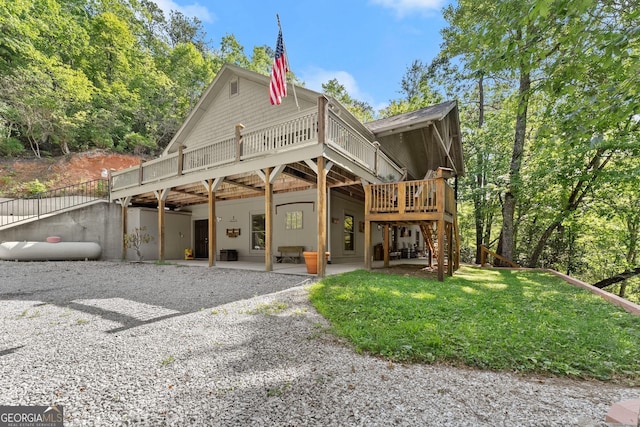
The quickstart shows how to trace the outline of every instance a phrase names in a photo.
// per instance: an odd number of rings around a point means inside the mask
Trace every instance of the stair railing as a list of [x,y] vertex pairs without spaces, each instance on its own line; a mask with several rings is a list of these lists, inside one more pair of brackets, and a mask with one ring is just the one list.
[[110,187],[108,179],[98,179],[49,190],[28,197],[11,199],[0,202],[0,228],[6,226],[34,219],[38,219],[44,216],[65,210],[89,204],[99,200],[109,200]]

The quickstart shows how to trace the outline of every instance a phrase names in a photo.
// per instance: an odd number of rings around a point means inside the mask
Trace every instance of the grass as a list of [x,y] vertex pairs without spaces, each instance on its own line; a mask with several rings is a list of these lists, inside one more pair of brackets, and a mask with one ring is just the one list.
[[252,310],[247,311],[247,314],[255,314],[272,315],[276,315],[282,313],[289,306],[284,302],[276,301],[271,303],[260,303]]
[[393,361],[425,363],[437,362],[488,369],[629,382],[635,385],[640,384],[640,317],[629,314],[585,290],[567,284],[559,278],[544,272],[483,269],[465,267],[443,282],[362,271],[357,271],[327,278],[311,287],[311,301],[320,313],[331,322],[333,332],[352,341],[357,351],[383,356]]
[[169,355],[169,356],[163,359],[161,363],[162,366],[166,366],[174,362],[175,361],[175,357],[173,355]]

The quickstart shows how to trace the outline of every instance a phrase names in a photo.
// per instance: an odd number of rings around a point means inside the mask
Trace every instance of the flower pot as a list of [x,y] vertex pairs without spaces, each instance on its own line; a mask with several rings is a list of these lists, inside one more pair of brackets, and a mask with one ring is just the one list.
[[[308,274],[317,274],[317,251],[304,251],[303,254],[305,261],[306,266]],[[329,252],[325,252],[325,259],[328,259],[330,254]]]

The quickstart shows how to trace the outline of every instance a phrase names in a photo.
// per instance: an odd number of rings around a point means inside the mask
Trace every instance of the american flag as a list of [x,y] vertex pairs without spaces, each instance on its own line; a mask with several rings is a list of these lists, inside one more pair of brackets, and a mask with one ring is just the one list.
[[281,104],[282,98],[287,96],[286,79],[286,74],[289,70],[284,47],[281,28],[278,35],[275,55],[270,82],[270,101],[272,105],[277,105]]

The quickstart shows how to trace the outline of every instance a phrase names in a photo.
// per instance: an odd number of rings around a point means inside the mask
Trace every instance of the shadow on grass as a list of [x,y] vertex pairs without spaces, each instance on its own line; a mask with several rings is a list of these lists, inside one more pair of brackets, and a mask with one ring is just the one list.
[[429,362],[438,361],[490,369],[541,373],[608,380],[622,379],[640,382],[640,318],[625,312],[583,289],[574,287],[548,273],[523,270],[493,270],[464,267],[453,278],[447,278],[444,282],[360,271],[327,278],[312,288],[311,298],[314,305],[332,324],[336,334],[349,338],[358,350],[408,362]]

